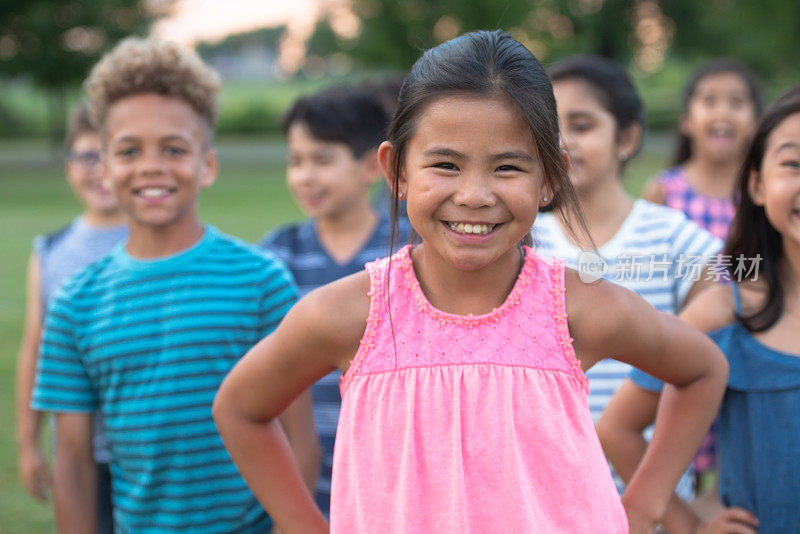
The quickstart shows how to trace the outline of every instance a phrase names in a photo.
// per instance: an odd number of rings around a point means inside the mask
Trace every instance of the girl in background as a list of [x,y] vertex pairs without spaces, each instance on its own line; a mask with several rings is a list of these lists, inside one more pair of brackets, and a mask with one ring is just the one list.
[[[797,334],[800,323],[800,86],[795,86],[777,99],[763,114],[737,180],[736,192],[741,199],[723,255],[733,259],[728,269],[734,284],[717,286],[700,295],[680,314],[683,319],[711,335],[730,361],[731,375],[719,418],[718,440],[719,458],[719,498],[725,507],[699,530],[703,532],[742,532],[779,533],[800,531],[800,457],[797,453],[800,430],[797,408],[800,404],[800,345]],[[641,399],[647,391],[661,391],[662,384],[634,370],[631,382],[624,385],[609,406],[600,424],[622,436],[632,436],[655,415]],[[636,463],[643,449],[633,441],[616,440],[605,445],[612,462]],[[672,533],[693,532],[699,520],[695,519]]]
[[[551,83],[534,56],[505,32],[469,33],[427,51],[412,69],[403,86],[388,139],[379,150],[380,163],[397,199],[407,199],[408,216],[422,243],[367,265],[366,270],[311,292],[295,306],[278,329],[249,352],[223,383],[213,407],[220,432],[245,479],[285,534],[327,532],[328,526],[306,490],[275,417],[299,394],[331,369],[342,369],[342,407],[334,457],[331,532],[610,532],[651,532],[715,412],[727,374],[723,358],[703,335],[670,316],[658,312],[634,293],[609,283],[583,284],[576,273],[520,244],[529,232],[540,206],[552,203],[568,220],[582,220],[559,145],[559,130]],[[646,460],[620,501],[594,430],[586,399],[587,387],[584,371],[608,354],[642,368],[677,386],[668,397]]]
[[683,211],[693,221],[721,239],[725,239],[735,210],[734,190],[737,173],[754,130],[755,122],[762,109],[761,89],[755,75],[746,67],[735,60],[719,59],[705,64],[695,71],[684,89],[676,149],[672,167],[664,171],[647,185],[643,195],[645,199]]
[[[693,72],[684,90],[682,101],[682,109],[672,167],[662,172],[646,186],[643,198],[682,211],[693,221],[722,240],[726,238],[735,210],[736,200],[734,192],[736,177],[755,128],[755,122],[763,107],[760,84],[753,72],[738,61],[731,59],[718,59],[705,63]],[[697,487],[701,493],[714,484],[713,471],[716,465],[715,434],[713,425],[693,462],[693,468],[697,475]]]
[[[639,150],[644,128],[644,113],[642,103],[630,77],[618,63],[604,57],[580,55],[561,60],[549,69],[559,114],[563,144],[570,157],[570,178],[584,211],[596,251],[585,251],[569,236],[568,222],[550,213],[541,214],[536,221],[534,232],[538,252],[546,256],[564,259],[569,267],[582,270],[581,261],[593,257],[607,267],[604,277],[636,292],[660,311],[676,315],[688,298],[709,282],[705,280],[702,269],[707,261],[722,248],[722,242],[689,220],[679,211],[642,200],[634,200],[623,188],[622,175],[625,165]],[[608,358],[599,362],[587,372],[590,387],[589,404],[595,422],[599,419],[610,398],[630,373],[630,365]],[[683,477],[680,493],[683,498],[693,498],[691,477]],[[694,273],[688,268],[679,273],[678,268],[687,257],[697,259]],[[616,478],[620,492],[623,487],[622,481]],[[623,473],[624,479],[629,480],[632,473]]]

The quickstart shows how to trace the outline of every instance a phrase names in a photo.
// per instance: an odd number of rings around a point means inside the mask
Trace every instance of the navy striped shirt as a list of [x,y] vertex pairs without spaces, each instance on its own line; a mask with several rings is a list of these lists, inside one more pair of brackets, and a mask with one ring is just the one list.
[[211,413],[212,401],[222,380],[242,355],[277,326],[296,299],[296,290],[288,270],[272,256],[207,226],[204,237],[194,246],[176,255],[145,262],[129,256],[122,245],[69,280],[54,298],[45,323],[39,369],[32,404],[35,409],[56,412],[89,412],[100,409],[111,454],[112,492],[115,525],[119,532],[171,532],[220,533],[265,532],[270,522],[232,462],[218,434]]
[[[287,264],[297,282],[301,296],[318,287],[363,270],[366,263],[389,255],[391,228],[390,220],[383,215],[379,221],[372,235],[363,248],[345,263],[339,263],[330,256],[319,241],[314,220],[310,219],[298,224],[287,225],[271,232],[261,240],[260,245],[273,252]],[[317,482],[317,504],[325,514],[329,514],[331,477],[334,442],[341,402],[339,387],[340,371],[335,371],[318,381],[312,388],[315,423],[321,441],[322,455],[320,475]],[[407,219],[401,217],[398,222],[398,235],[395,240],[395,251],[408,242],[411,228]]]

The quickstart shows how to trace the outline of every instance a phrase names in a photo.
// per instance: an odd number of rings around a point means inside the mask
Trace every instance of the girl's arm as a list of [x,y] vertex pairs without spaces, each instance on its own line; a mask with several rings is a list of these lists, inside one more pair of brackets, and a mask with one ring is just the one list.
[[[660,393],[647,390],[640,387],[628,378],[613,396],[597,424],[597,431],[604,451],[608,459],[625,483],[629,483],[648,447],[642,433],[655,420]],[[674,534],[693,533],[700,521],[684,501],[673,492],[661,521],[666,530]]]
[[[648,446],[641,433],[653,422],[656,417],[660,393],[643,389],[630,380],[626,380],[608,404],[598,424],[598,434],[607,456],[625,482],[630,481]],[[730,287],[717,285],[703,293],[683,310],[679,317],[703,332],[711,332],[735,321],[734,305]],[[710,523],[702,523],[695,513],[673,492],[661,522],[668,531],[678,534],[700,531],[717,532],[716,528],[726,526],[735,519],[744,533],[746,526],[757,524],[753,515],[739,508],[721,513]],[[719,532],[728,531],[723,528]]]
[[214,417],[222,437],[234,461],[251,489],[284,534],[328,532],[327,524],[306,487],[283,432],[276,419],[292,402],[322,376],[337,368],[345,372],[358,347],[365,328],[369,307],[369,279],[366,272],[361,272],[328,285],[309,293],[292,308],[276,330],[251,349],[234,368],[223,382],[214,401]]
[[38,258],[34,252],[29,259],[27,272],[26,295],[26,310],[23,335],[19,353],[16,380],[16,434],[18,450],[18,464],[21,478],[24,486],[30,495],[42,501],[46,499],[47,490],[50,486],[50,473],[40,443],[40,433],[42,417],[41,412],[32,409],[30,405],[37,367],[40,337],[42,333],[42,320],[40,278],[40,270]]
[[657,311],[634,292],[604,281],[591,284],[583,284],[574,271],[568,270],[566,281],[569,328],[575,340],[574,347],[585,370],[601,359],[611,357],[630,364],[674,386],[664,393],[659,417],[656,422],[654,438],[622,498],[634,533],[652,531],[665,511],[674,487],[692,458],[718,410],[728,377],[727,362],[715,344],[706,336],[677,318]]
[[290,445],[296,462],[306,485],[312,495],[316,493],[316,485],[320,469],[321,448],[314,421],[313,412],[313,404],[311,390],[307,389],[296,398],[279,417],[280,423]]

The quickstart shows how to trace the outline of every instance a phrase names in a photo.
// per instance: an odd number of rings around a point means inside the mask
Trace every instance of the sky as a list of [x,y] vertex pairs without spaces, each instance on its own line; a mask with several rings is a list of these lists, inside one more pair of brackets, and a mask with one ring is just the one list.
[[191,46],[201,40],[215,42],[232,33],[239,33],[266,27],[287,24],[291,31],[304,33],[309,25],[312,29],[319,12],[321,0],[178,0],[172,16],[157,22],[153,29],[154,35],[160,38],[177,41]]

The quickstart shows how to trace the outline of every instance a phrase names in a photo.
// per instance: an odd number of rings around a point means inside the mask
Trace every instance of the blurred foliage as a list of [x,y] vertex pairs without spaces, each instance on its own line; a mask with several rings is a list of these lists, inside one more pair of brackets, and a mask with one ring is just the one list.
[[503,28],[525,45],[546,65],[574,53],[593,53],[616,59],[629,68],[646,102],[648,125],[655,129],[673,128],[679,114],[681,89],[692,69],[708,59],[722,56],[736,57],[752,68],[764,82],[767,97],[771,97],[791,83],[797,83],[796,55],[800,45],[800,1],[774,0],[546,0],[472,0],[468,2],[457,0],[352,0],[352,10],[360,21],[360,28],[352,37],[345,37],[336,32],[336,12],[332,10],[318,22],[314,33],[308,43],[308,53],[325,58],[346,53],[359,68],[408,69],[423,51],[469,30]]
[[[427,0],[355,0],[322,2],[322,17],[305,45],[308,64],[287,82],[225,82],[219,128],[221,133],[276,133],[279,116],[297,95],[325,84],[407,71],[422,51],[468,30],[504,28],[534,52],[546,65],[573,53],[596,53],[616,59],[629,68],[645,100],[650,128],[673,128],[679,112],[680,92],[690,70],[707,59],[722,56],[736,56],[754,69],[765,82],[767,98],[798,80],[795,55],[800,46],[800,1],[776,0]],[[64,118],[54,110],[78,98],[78,84],[97,57],[124,35],[144,31],[151,20],[167,11],[173,0],[1,0],[0,5],[0,136],[41,135],[55,128],[55,138],[60,137]],[[287,28],[279,26],[231,36],[216,44],[200,43],[197,50],[203,57],[232,56],[253,47],[276,48]],[[357,21],[355,31],[343,31],[342,10],[352,10]]]
[[215,43],[199,42],[195,49],[198,54],[205,59],[220,54],[236,53],[250,46],[264,46],[277,51],[280,38],[286,30],[286,26],[278,26],[276,27],[264,28],[253,31],[231,35],[220,41]]
[[797,51],[800,47],[800,2],[783,0],[565,0],[471,0],[467,2],[459,0],[353,0],[352,8],[362,23],[356,37],[346,38],[336,34],[330,15],[319,22],[308,49],[321,56],[344,51],[362,66],[405,69],[410,67],[422,51],[468,30],[504,28],[529,48],[544,62],[550,62],[573,53],[594,53],[613,58],[647,75],[656,74],[671,60],[693,65],[712,57],[735,56],[751,66],[766,80],[785,78],[789,72],[794,76]]
[[[55,137],[60,137],[65,117],[65,93],[79,84],[102,54],[123,37],[145,31],[153,17],[138,0],[3,0],[0,4],[0,73],[7,78],[22,76],[47,93],[50,127]],[[0,116],[4,117],[13,112],[8,108],[0,107]]]
[[4,74],[15,75],[23,74],[32,78],[35,83],[47,89],[59,89],[67,85],[79,83],[89,69],[109,47],[122,37],[145,30],[151,17],[144,12],[137,0],[3,0],[0,10],[0,68]]

